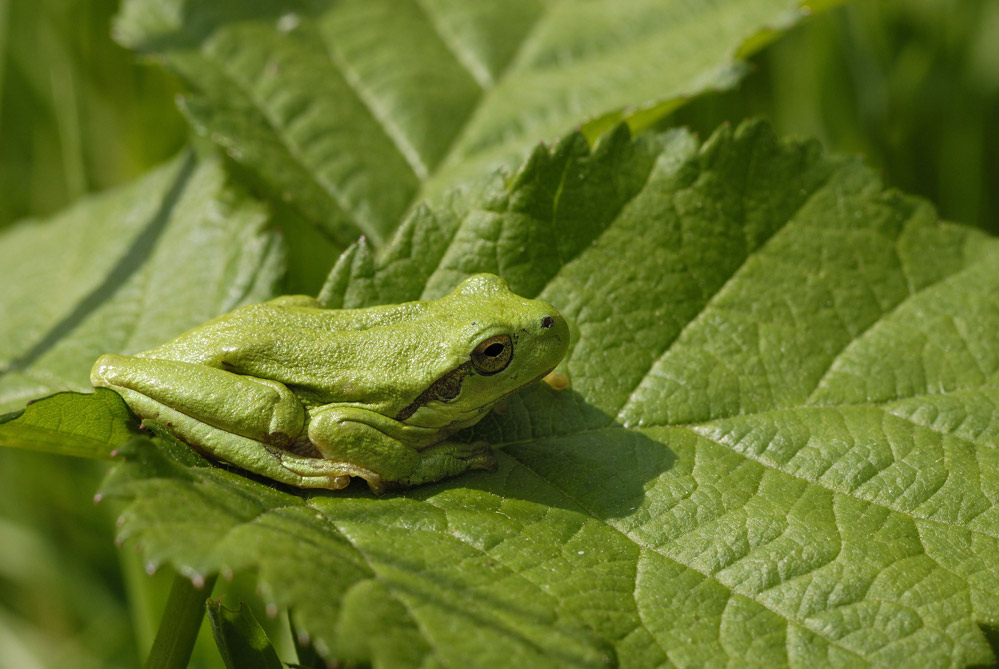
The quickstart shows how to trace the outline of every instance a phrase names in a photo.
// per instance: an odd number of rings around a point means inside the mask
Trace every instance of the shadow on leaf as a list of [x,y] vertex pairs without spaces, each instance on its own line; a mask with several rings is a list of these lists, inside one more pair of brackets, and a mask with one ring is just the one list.
[[426,499],[440,493],[442,489],[470,488],[495,495],[578,512],[604,519],[627,516],[642,504],[647,483],[669,469],[676,460],[676,454],[666,445],[642,432],[626,428],[605,413],[587,403],[583,396],[571,390],[554,391],[538,383],[511,400],[505,409],[495,413],[463,436],[496,444],[500,466],[498,472],[466,474],[437,484],[418,487],[402,493],[411,498]]

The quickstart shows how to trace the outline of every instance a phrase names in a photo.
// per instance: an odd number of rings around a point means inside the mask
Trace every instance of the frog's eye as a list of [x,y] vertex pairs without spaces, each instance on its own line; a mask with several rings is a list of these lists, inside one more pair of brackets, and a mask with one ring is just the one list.
[[506,368],[512,360],[513,352],[511,337],[504,334],[491,337],[478,344],[471,354],[471,361],[475,369],[482,375],[488,376],[500,372]]

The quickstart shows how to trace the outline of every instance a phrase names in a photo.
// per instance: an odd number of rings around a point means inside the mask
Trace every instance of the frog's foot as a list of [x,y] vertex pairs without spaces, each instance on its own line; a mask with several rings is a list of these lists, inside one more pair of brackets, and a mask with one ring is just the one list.
[[305,457],[286,450],[270,448],[268,449],[290,475],[284,482],[303,488],[323,488],[333,490],[345,488],[350,482],[351,476],[365,479],[373,492],[380,495],[384,492],[385,486],[381,476],[371,470],[344,462],[317,457]]
[[497,462],[494,452],[488,443],[482,442],[466,443],[442,442],[420,452],[419,462],[405,482],[405,485],[416,485],[436,481],[457,475],[470,470],[496,471]]

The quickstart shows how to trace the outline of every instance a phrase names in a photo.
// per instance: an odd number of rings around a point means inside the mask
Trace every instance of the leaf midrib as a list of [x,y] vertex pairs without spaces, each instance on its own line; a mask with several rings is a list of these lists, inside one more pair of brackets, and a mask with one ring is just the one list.
[[464,64],[451,48],[448,40],[441,37],[437,27],[437,21],[433,19],[421,0],[416,0],[415,4],[426,17],[442,45],[459,67],[464,71],[478,84],[479,92],[462,122],[458,131],[452,134],[438,160],[430,166],[426,177],[420,180],[418,185],[400,216],[404,216],[419,202],[425,198],[425,185],[437,177],[442,167],[448,165],[456,149],[461,143],[479,110],[483,107],[484,103],[506,78],[514,65],[520,60],[526,44],[530,44],[539,25],[546,23],[554,6],[564,3],[545,3],[529,29],[524,33],[516,48],[488,87],[483,86],[478,79]]

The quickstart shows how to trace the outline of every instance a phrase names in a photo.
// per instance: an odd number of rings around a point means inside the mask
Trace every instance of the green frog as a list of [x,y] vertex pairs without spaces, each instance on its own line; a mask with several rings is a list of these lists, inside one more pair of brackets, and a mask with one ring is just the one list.
[[377,495],[389,488],[410,486],[440,480],[466,471],[495,469],[496,459],[489,444],[448,441],[449,436],[480,421],[498,401],[550,373],[563,358],[570,342],[567,321],[548,303],[516,296],[501,278],[487,273],[470,276],[442,299],[354,309],[325,309],[311,296],[288,296],[239,308],[195,328],[162,345],[134,356],[107,354],[98,359],[91,372],[91,384],[116,390],[139,417],[155,421],[204,454],[298,488],[341,489],[354,477],[362,477]]

